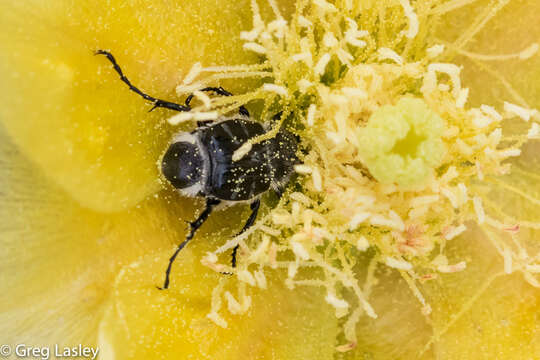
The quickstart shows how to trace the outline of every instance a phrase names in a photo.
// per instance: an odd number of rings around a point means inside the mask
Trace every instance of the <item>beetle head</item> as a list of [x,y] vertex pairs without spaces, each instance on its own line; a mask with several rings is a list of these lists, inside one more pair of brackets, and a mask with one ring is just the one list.
[[189,142],[179,141],[170,145],[162,159],[161,169],[164,176],[176,189],[185,189],[197,183],[201,180],[203,165],[203,161],[198,146]]

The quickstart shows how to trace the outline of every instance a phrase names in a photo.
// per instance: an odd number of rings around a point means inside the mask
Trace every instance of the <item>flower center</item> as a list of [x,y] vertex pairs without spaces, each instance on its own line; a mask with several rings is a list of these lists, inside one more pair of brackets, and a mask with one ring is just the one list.
[[419,135],[414,131],[410,130],[405,137],[397,141],[391,151],[393,153],[395,153],[405,158],[408,157],[417,157],[419,145],[426,140],[426,136]]

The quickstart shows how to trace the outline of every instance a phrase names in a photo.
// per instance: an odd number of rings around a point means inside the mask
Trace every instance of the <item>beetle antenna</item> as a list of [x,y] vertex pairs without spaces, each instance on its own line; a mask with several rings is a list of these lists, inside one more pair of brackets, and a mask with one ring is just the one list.
[[144,99],[153,103],[155,105],[149,110],[152,111],[156,108],[160,107],[181,112],[186,112],[191,110],[192,107],[183,105],[155,98],[143,92],[132,84],[129,80],[124,74],[113,55],[109,52],[104,50],[98,50],[93,54],[98,55],[104,55],[112,64],[115,71],[119,74],[121,81],[128,85],[129,89],[134,92],[140,95]]

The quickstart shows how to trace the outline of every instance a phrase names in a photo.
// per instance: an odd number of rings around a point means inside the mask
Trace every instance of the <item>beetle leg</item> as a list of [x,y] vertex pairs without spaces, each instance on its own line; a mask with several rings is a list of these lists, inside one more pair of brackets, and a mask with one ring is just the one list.
[[214,122],[214,120],[203,120],[201,121],[197,121],[197,127],[201,127],[205,126]]
[[239,107],[239,112],[240,114],[245,116],[249,118],[250,116],[250,114],[248,110],[243,105]]
[[231,255],[231,264],[232,268],[234,268],[236,267],[237,259],[237,252],[239,248],[239,247],[238,243],[233,249]]
[[191,94],[186,98],[184,105],[186,107],[190,108],[190,103],[192,100],[194,96],[195,95]]
[[[202,127],[214,122],[214,120],[204,120],[200,121],[197,121],[197,127]],[[195,95],[191,94],[186,98],[184,106],[191,109],[190,104]]]
[[194,236],[196,231],[198,230],[207,219],[213,210],[214,207],[218,205],[221,201],[216,199],[210,198],[206,198],[206,208],[194,222],[190,222],[190,231],[186,238],[177,248],[173,255],[170,257],[168,266],[165,273],[165,279],[163,287],[158,289],[162,290],[168,288],[170,280],[170,274],[172,265],[178,254]]
[[283,111],[281,111],[277,113],[272,117],[272,121],[275,121],[276,122],[280,120],[282,115],[283,115]]
[[[256,219],[260,205],[260,200],[258,197],[257,199],[253,201],[250,205],[250,207],[252,211],[246,223],[242,229],[236,236],[240,235],[250,228],[254,223]],[[238,243],[233,249],[232,253],[231,264],[234,269],[236,266],[237,258],[237,252],[239,247]]]
[[191,111],[188,101],[186,106],[171,102],[155,98],[143,92],[133,85],[129,80],[123,73],[120,67],[117,63],[115,58],[110,52],[103,50],[97,50],[94,55],[102,55],[106,56],[108,60],[113,64],[114,69],[120,76],[121,81],[128,85],[130,90],[138,94],[143,98],[153,103],[154,106],[149,110],[151,111],[156,108],[160,107],[181,112]]
[[[203,91],[210,91],[214,92],[219,95],[226,96],[232,96],[233,94],[224,89],[220,86],[221,87],[207,87],[200,90]],[[248,111],[243,105],[239,107],[239,112],[240,114],[245,116],[250,117],[249,111]]]
[[220,86],[221,87],[206,87],[200,90],[201,91],[210,92],[214,92],[219,95],[226,96],[232,96],[232,93],[229,92]]

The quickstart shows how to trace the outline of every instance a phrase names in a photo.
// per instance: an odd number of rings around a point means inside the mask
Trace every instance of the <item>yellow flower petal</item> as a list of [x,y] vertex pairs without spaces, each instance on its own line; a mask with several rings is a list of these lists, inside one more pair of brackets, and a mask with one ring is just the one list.
[[[4,287],[0,304],[6,315],[0,333],[9,335],[6,341],[34,344],[63,341],[101,345],[102,358],[168,358],[190,354],[196,357],[224,358],[255,357],[284,359],[331,358],[335,345],[342,344],[334,315],[319,291],[299,289],[290,292],[272,277],[267,290],[251,293],[253,304],[248,314],[231,315],[226,311],[221,315],[230,327],[222,329],[206,319],[213,286],[223,277],[200,266],[200,258],[231,235],[209,236],[202,231],[173,267],[173,285],[167,293],[153,288],[160,284],[172,245],[183,237],[185,228],[178,218],[192,219],[195,207],[179,201],[179,197],[165,192],[131,210],[105,216],[92,210],[109,211],[131,206],[158,189],[156,161],[172,130],[158,124],[166,117],[161,113],[146,114],[147,107],[121,84],[105,61],[87,55],[94,47],[119,48],[118,58],[136,84],[155,95],[172,98],[172,90],[194,61],[225,63],[250,61],[232,38],[250,25],[247,1],[237,5],[195,1],[175,7],[164,2],[117,4],[109,9],[91,2],[68,9],[66,3],[51,4],[44,10],[38,3],[0,4],[0,21],[11,30],[0,35],[2,94],[0,119],[25,156],[41,166],[39,172],[11,147],[0,147],[0,179],[3,191],[0,195],[2,246],[0,280]],[[422,359],[539,358],[537,306],[540,295],[520,274],[494,276],[509,267],[493,249],[493,239],[474,230],[465,233],[448,244],[450,263],[467,260],[467,270],[456,274],[444,274],[420,287],[433,312],[420,306],[407,285],[396,273],[379,276],[369,299],[379,319],[362,318],[356,329],[358,343],[339,346],[338,350],[354,349],[338,358],[411,359]],[[523,98],[533,106],[538,106],[538,56],[518,68],[513,62],[489,63],[496,71],[469,71],[487,68],[463,57],[465,77],[474,103],[496,103],[501,98]],[[539,222],[538,191],[538,146],[530,143],[516,162],[521,168],[498,183],[482,183],[499,209],[534,222]],[[517,37],[527,43],[539,39],[540,28],[534,17],[539,11],[537,2],[510,2],[464,50],[514,52]],[[480,1],[451,13],[442,39],[458,38],[480,13],[505,2]],[[234,227],[241,210],[235,209],[233,215],[216,213],[205,230]],[[521,229],[519,239],[530,249],[538,249],[538,232]],[[368,261],[361,261],[357,270],[363,275]],[[188,60],[178,58],[178,54],[191,54]],[[41,172],[61,186],[51,184]],[[205,35],[214,28],[215,36]],[[322,0],[318,6],[331,6]]]
[[[150,104],[127,89],[105,58],[93,56],[95,49],[111,50],[132,82],[153,96],[180,102],[173,89],[196,61],[208,66],[235,62],[242,63],[255,61],[255,56],[243,50],[238,39],[239,33],[250,25],[249,1],[227,2],[191,0],[175,3],[168,1],[136,2],[112,1],[86,1],[80,2],[58,1],[53,4],[27,0],[18,2],[3,2],[0,6],[0,22],[5,30],[0,33],[0,77],[0,119],[14,140],[28,157],[39,164],[48,176],[63,187],[83,206],[100,211],[115,211],[132,206],[160,188],[156,162],[169,141],[173,129],[162,121],[175,113],[161,108],[149,114]],[[241,86],[228,82],[229,91],[240,91]]]
[[0,254],[0,283],[2,287],[0,307],[6,315],[0,325],[0,329],[6,343],[17,344],[25,341],[29,344],[53,344],[62,341],[66,344],[95,343],[98,323],[115,278],[122,265],[130,263],[141,256],[161,248],[167,248],[185,232],[184,224],[177,219],[190,217],[195,208],[189,204],[174,203],[168,206],[162,198],[153,198],[128,211],[112,215],[101,214],[84,208],[71,199],[67,193],[51,182],[11,144],[6,135],[0,133],[0,228],[2,244]]
[[[464,67],[464,86],[471,88],[470,99],[473,104],[489,104],[501,106],[503,100],[525,105],[522,101],[527,102],[531,108],[538,107],[540,103],[540,87],[539,82],[534,80],[540,78],[540,58],[537,53],[526,59],[521,59],[517,56],[506,60],[494,60],[482,61],[478,55],[494,56],[499,55],[518,54],[532,45],[539,43],[540,33],[540,26],[535,15],[540,9],[540,4],[536,1],[523,2],[482,0],[474,2],[470,5],[445,13],[443,17],[444,22],[440,27],[437,35],[446,42],[458,43],[447,48],[456,51],[455,45],[461,46],[455,57]],[[463,53],[463,50],[473,54],[472,58]],[[485,20],[481,27],[479,23],[480,19]]]
[[148,256],[122,269],[115,282],[112,298],[100,325],[98,346],[103,350],[102,359],[140,359],[144,358],[183,359],[193,358],[202,359],[332,359],[334,351],[334,338],[328,334],[336,334],[338,330],[337,321],[329,305],[325,304],[323,291],[303,288],[289,290],[283,286],[283,276],[272,275],[268,277],[268,290],[249,291],[250,308],[247,313],[231,315],[227,309],[229,300],[242,305],[244,298],[237,293],[234,281],[229,281],[230,288],[226,287],[232,299],[222,298],[223,314],[217,315],[228,325],[224,329],[208,318],[213,289],[219,282],[233,279],[210,271],[200,263],[200,251],[209,247],[200,242],[183,252],[173,267],[172,284],[168,290],[158,290],[155,286],[163,281],[163,271],[171,251],[165,251],[155,256]]
[[423,346],[422,350],[441,359],[489,359],[500,358],[517,360],[538,357],[540,353],[540,342],[538,336],[540,324],[536,315],[540,300],[540,292],[525,281],[521,274],[506,275],[503,271],[503,262],[486,236],[476,230],[453,243],[450,250],[457,259],[467,258],[468,270],[445,277],[444,282],[427,282],[425,289],[433,308],[432,320],[433,332],[428,343]]

